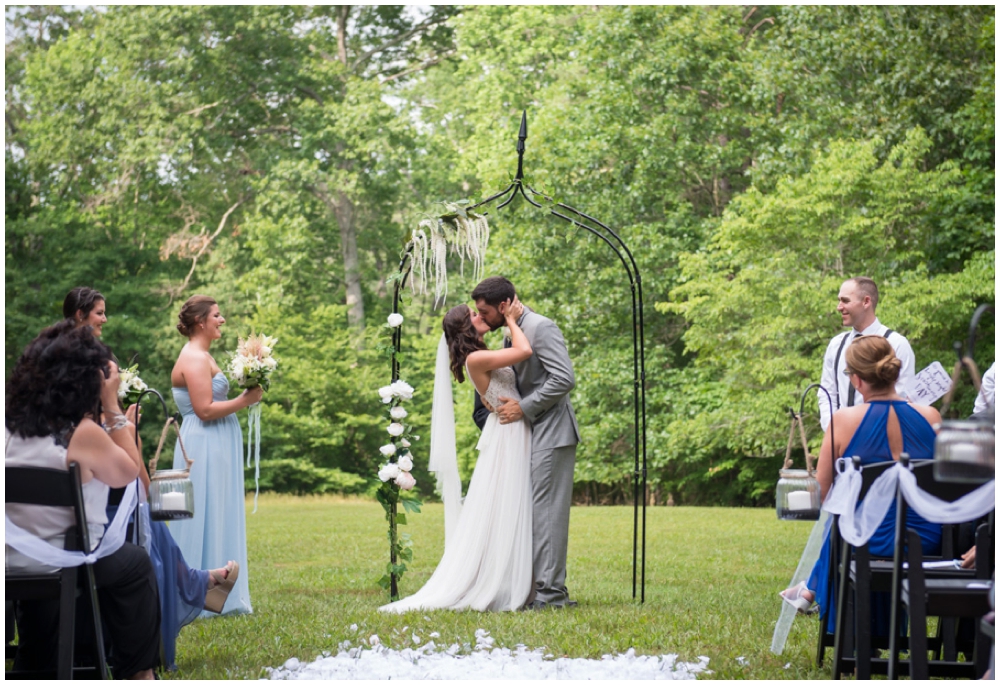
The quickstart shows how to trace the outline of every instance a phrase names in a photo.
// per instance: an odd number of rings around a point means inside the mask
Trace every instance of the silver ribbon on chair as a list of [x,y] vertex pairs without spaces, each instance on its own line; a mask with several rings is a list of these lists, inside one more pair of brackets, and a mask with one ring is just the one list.
[[131,513],[136,504],[136,481],[127,486],[116,514],[97,547],[89,553],[60,549],[41,539],[16,525],[5,515],[5,543],[23,554],[43,564],[56,568],[63,568],[91,564],[118,551],[125,541],[127,527]]

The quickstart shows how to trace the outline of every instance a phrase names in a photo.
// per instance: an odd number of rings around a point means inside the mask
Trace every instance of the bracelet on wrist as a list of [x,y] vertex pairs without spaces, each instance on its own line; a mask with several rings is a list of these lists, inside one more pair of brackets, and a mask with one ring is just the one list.
[[125,415],[120,413],[111,415],[104,428],[109,435],[113,432],[124,428],[131,423],[130,422]]

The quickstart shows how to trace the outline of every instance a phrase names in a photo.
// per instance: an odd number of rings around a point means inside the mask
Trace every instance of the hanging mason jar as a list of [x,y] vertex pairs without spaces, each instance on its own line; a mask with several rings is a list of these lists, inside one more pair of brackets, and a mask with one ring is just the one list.
[[935,479],[942,481],[984,483],[995,477],[995,427],[992,421],[969,420],[963,421],[949,420],[942,422],[935,441],[934,464]]
[[[190,478],[190,469],[193,463],[188,457],[174,418],[170,417],[165,425],[155,454],[149,465],[150,474],[149,501],[150,518],[154,520],[175,520],[192,518],[194,514],[194,499],[193,484]],[[186,463],[186,468],[156,471],[156,467],[168,430],[172,424],[177,434],[177,440]]]
[[[784,520],[818,520],[820,515],[821,501],[820,487],[815,475],[813,460],[808,449],[804,427],[800,415],[790,410],[791,424],[785,459],[783,467],[779,472],[779,479],[776,489],[776,510],[778,518]],[[793,469],[791,455],[797,424],[806,462],[806,469]]]

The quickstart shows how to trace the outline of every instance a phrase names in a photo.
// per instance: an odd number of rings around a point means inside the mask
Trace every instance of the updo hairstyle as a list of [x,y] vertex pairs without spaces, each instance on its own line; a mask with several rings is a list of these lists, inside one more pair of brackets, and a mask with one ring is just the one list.
[[76,320],[76,312],[81,311],[84,320],[99,302],[105,301],[104,296],[100,292],[88,287],[77,287],[68,292],[64,300],[63,307],[64,318]]
[[66,319],[43,330],[26,348],[18,360],[6,385],[5,425],[10,431],[24,437],[37,437],[63,434],[75,427],[88,413],[97,417],[102,383],[107,376],[112,356],[110,349],[96,338],[87,327],[77,327],[74,321]]
[[895,353],[889,342],[882,336],[872,335],[858,336],[848,347],[845,356],[847,368],[877,390],[882,390],[894,385],[898,379],[902,363]]
[[216,300],[208,296],[202,295],[195,295],[188,299],[181,308],[178,318],[177,330],[184,336],[190,338],[194,333],[198,324],[204,322],[209,314],[213,305],[217,304]]
[[472,352],[486,348],[472,323],[471,311],[468,305],[463,304],[454,307],[445,314],[442,326],[449,349],[451,370],[457,381],[461,383],[465,381],[464,368],[466,359]]

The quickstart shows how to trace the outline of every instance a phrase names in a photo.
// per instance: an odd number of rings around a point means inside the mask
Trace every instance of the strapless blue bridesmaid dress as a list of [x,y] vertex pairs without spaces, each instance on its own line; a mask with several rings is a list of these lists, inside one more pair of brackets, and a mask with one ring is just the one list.
[[[170,531],[190,567],[204,569],[222,568],[229,560],[236,560],[240,565],[239,577],[225,604],[223,614],[252,613],[248,584],[249,570],[247,559],[242,430],[234,413],[212,421],[202,421],[194,412],[188,389],[174,387],[172,391],[175,402],[182,415],[180,432],[189,457],[194,462],[190,472],[193,484],[195,514],[192,519],[173,521],[169,524]],[[228,400],[229,384],[224,374],[220,371],[212,379],[213,401]],[[179,446],[175,446],[174,469],[185,468],[185,463]],[[217,615],[203,610],[201,617],[213,617]]]

